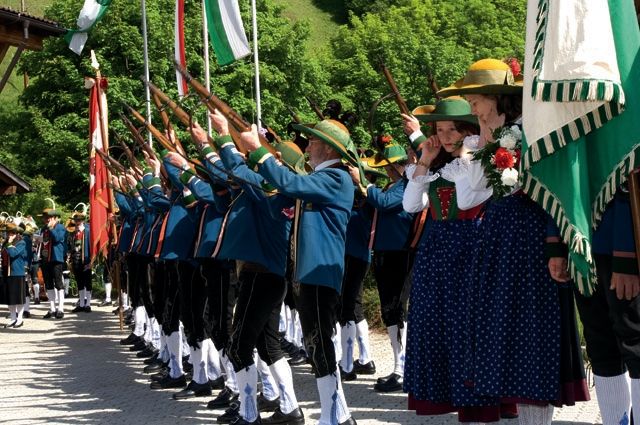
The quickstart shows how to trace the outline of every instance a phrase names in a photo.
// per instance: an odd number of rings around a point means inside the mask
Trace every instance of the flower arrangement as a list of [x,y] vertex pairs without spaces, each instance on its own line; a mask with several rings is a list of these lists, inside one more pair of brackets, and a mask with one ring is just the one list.
[[518,168],[520,160],[520,154],[522,137],[522,133],[519,126],[515,125],[510,127],[502,127],[494,131],[494,136],[495,142],[488,144],[483,148],[474,153],[473,159],[480,161],[484,169],[485,175],[488,180],[488,187],[492,187],[493,191],[493,197],[498,198],[504,196],[509,193],[518,181],[519,175]]

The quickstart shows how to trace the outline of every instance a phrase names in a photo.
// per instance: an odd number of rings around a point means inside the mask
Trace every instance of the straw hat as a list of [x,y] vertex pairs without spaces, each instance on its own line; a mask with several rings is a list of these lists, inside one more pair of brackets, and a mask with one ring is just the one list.
[[476,94],[492,95],[507,94],[521,94],[523,87],[523,80],[521,75],[515,78],[510,66],[502,61],[495,59],[482,59],[472,64],[467,71],[464,77],[455,82],[450,86],[439,91],[437,94],[444,97],[455,95]]

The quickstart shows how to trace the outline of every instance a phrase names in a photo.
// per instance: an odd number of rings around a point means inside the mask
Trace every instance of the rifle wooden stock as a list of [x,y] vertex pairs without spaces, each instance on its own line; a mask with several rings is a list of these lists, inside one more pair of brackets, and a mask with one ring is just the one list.
[[636,169],[629,174],[629,183],[630,203],[633,229],[636,248],[636,258],[640,269],[640,170]]
[[302,121],[293,108],[289,106],[287,106],[289,113],[293,120],[296,124],[301,124],[302,122]]
[[115,132],[114,134],[115,136],[117,141],[124,152],[131,165],[134,169],[143,170],[143,167],[134,155],[122,138],[120,138]]
[[154,94],[152,98],[160,114],[163,125],[168,135],[168,139],[175,145],[177,150],[181,155],[185,156],[186,152],[183,147],[178,137],[176,136],[169,119],[168,115],[164,109],[162,103],[158,97]]
[[109,171],[116,172],[113,174],[125,173],[126,171],[125,167],[121,165],[118,161],[110,157],[107,153],[100,149],[96,147],[95,151],[104,161],[106,166],[111,170]]
[[381,62],[381,68],[382,72],[390,87],[401,113],[411,115],[411,112],[408,107],[398,88],[396,83],[391,73],[384,63],[385,62]]
[[323,120],[325,119],[324,115],[318,106],[309,96],[305,96],[305,98],[316,115],[318,119],[322,121]]
[[[232,108],[223,101],[213,94],[209,92],[206,88],[192,77],[185,68],[178,63],[174,62],[175,69],[182,74],[186,81],[203,100],[208,109],[212,112],[216,109],[225,116],[231,125],[239,132],[249,131],[251,128],[251,124],[245,120]],[[260,144],[273,154],[276,152],[274,147],[269,144],[265,137],[259,134]],[[246,153],[246,149],[240,143],[238,147],[244,153]],[[232,136],[233,138],[233,132],[230,131]]]
[[124,115],[120,113],[120,116],[126,127],[128,128],[132,135],[135,143],[139,145],[147,154],[149,157],[159,161],[161,165],[160,172],[161,170],[161,176],[166,186],[168,180],[168,176],[163,164],[158,158],[155,152],[152,148],[144,139],[140,134],[138,130],[132,122]]
[[[191,116],[185,111],[175,102],[167,95],[163,92],[156,86],[149,82],[149,87],[152,93],[157,97],[161,104],[171,109],[178,120],[188,127],[192,124],[191,120]],[[213,139],[211,136],[207,136],[210,147],[216,150],[215,144]]]

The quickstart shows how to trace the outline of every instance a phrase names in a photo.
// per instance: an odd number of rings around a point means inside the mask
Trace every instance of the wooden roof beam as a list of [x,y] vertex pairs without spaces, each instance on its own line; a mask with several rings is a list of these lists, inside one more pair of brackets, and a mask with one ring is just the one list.
[[7,43],[13,46],[26,48],[30,50],[42,50],[42,44],[43,38],[39,35],[27,32],[27,37],[25,37],[25,29],[21,26],[6,26],[0,25],[0,43]]
[[24,49],[23,47],[17,47],[16,51],[13,57],[0,81],[0,93],[1,93],[9,78],[14,69],[17,64],[20,57]]

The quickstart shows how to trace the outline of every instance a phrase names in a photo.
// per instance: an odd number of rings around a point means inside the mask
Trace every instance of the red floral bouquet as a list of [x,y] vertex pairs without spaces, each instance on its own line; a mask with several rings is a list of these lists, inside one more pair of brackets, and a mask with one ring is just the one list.
[[493,197],[498,198],[506,195],[511,191],[518,181],[519,177],[518,166],[519,168],[522,134],[520,128],[516,125],[509,127],[501,127],[494,132],[494,136],[495,142],[489,143],[483,148],[474,153],[473,159],[480,161],[484,169],[485,175],[488,180],[488,187],[492,187],[493,191]]

